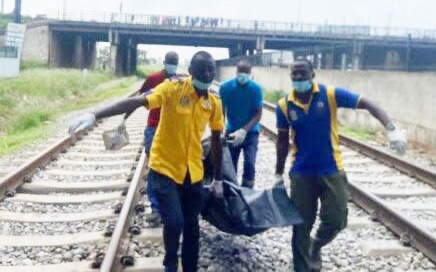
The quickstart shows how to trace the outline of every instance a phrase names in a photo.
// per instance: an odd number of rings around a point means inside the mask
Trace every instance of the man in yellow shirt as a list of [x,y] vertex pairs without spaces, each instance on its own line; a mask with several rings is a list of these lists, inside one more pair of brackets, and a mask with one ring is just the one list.
[[183,231],[182,260],[183,271],[197,271],[199,244],[199,229],[198,216],[202,207],[202,185],[203,174],[201,138],[208,123],[212,131],[212,152],[214,167],[214,180],[211,186],[212,192],[218,196],[222,196],[221,155],[221,148],[220,135],[224,127],[222,105],[218,95],[208,90],[216,73],[215,61],[210,54],[204,51],[199,51],[193,56],[189,69],[191,76],[183,79],[166,80],[155,88],[152,94],[145,97],[135,97],[126,99],[100,110],[93,114],[89,113],[76,119],[70,127],[70,133],[74,133],[80,130],[92,127],[97,119],[124,113],[131,113],[137,108],[144,105],[149,109],[160,108],[161,112],[160,120],[151,150],[149,164],[150,169],[148,181],[152,191],[159,203],[159,211],[162,217],[165,251],[164,263],[165,271],[177,271],[178,259],[177,253],[179,246],[180,235]]

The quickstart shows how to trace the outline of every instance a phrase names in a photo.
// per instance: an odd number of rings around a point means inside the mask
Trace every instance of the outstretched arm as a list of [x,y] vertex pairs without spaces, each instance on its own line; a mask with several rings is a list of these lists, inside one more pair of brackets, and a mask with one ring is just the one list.
[[369,111],[371,115],[380,121],[387,130],[387,135],[389,142],[389,147],[397,152],[397,154],[402,155],[405,153],[407,146],[406,140],[402,132],[397,128],[395,126],[390,118],[384,110],[380,107],[374,103],[365,98],[361,98],[357,104],[357,108],[361,109],[365,109]]
[[142,96],[136,96],[134,97],[125,99],[101,109],[96,111],[95,113],[95,117],[98,121],[98,119],[126,113],[129,115],[139,107],[142,106],[147,106],[148,102],[147,99]]
[[364,97],[362,97],[359,101],[357,105],[358,110],[359,109],[364,109],[369,111],[372,116],[373,116],[381,122],[386,129],[388,125],[392,123],[392,121],[387,114],[381,107],[374,103]]

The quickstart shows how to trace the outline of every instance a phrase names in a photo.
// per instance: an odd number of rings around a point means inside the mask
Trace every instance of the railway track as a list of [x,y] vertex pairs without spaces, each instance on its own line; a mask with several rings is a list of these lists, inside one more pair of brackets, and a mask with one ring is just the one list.
[[[140,195],[139,191],[144,185],[143,179],[145,156],[142,152],[145,108],[134,113],[126,123],[130,136],[130,144],[119,151],[106,151],[101,138],[102,131],[115,128],[121,122],[121,117],[114,117],[97,126],[79,141],[62,139],[53,150],[40,155],[41,159],[28,165],[38,168],[22,167],[27,171],[15,171],[1,180],[1,184],[12,186],[3,190],[6,196],[0,204],[0,249],[2,253],[2,271],[85,271],[101,267],[102,271],[116,271],[122,263],[129,264],[132,259],[129,255],[129,246],[123,244],[125,237],[134,235],[138,242],[157,240],[161,235],[159,229],[143,232],[137,223],[135,211],[144,211],[143,204],[139,203]],[[160,268],[161,259],[148,258],[146,265]],[[20,180],[25,181],[17,190],[11,189],[20,184]]]
[[[436,173],[412,163],[406,161],[380,149],[376,149],[356,140],[341,135],[340,140],[344,161],[344,165],[349,181],[349,188],[353,201],[369,213],[372,220],[380,222],[398,235],[402,244],[413,247],[423,253],[434,262],[436,261]],[[263,129],[272,137],[276,137],[275,118],[274,110],[275,106],[269,103],[264,103]]]
[[[142,109],[135,112],[128,120],[127,127],[132,143],[117,152],[104,151],[101,134],[104,130],[115,128],[121,117],[110,118],[76,142],[68,137],[60,139],[55,150],[48,149],[34,161],[24,164],[21,170],[10,173],[0,180],[1,195],[8,196],[0,204],[0,271],[104,271],[162,271],[162,259],[163,253],[161,229],[146,224],[144,218],[149,208],[142,203],[142,193],[145,157],[141,152],[146,112]],[[403,259],[411,258],[410,265],[398,268],[406,270],[415,268],[434,269],[434,264],[407,245],[413,246],[430,258],[434,258],[434,238],[436,231],[434,203],[435,197],[434,188],[358,152],[347,146],[342,146],[345,166],[350,180],[350,187],[363,188],[364,194],[371,190],[369,200],[361,200],[358,189],[351,188],[353,200],[358,206],[350,204],[350,226],[323,252],[324,266],[327,271],[363,269],[367,266],[370,271],[396,266]],[[290,241],[292,228],[272,229],[254,237],[233,236],[218,231],[202,220],[200,271],[288,271],[291,266],[291,256]],[[261,135],[257,167],[257,188],[270,187],[275,161],[275,145],[267,136]],[[414,230],[406,228],[396,221],[396,217],[386,213],[386,209],[414,223],[411,227],[430,237],[423,246]],[[274,137],[275,125],[275,115],[266,109],[262,121],[266,134]],[[379,203],[389,203],[388,208],[380,208]],[[389,227],[396,235],[386,229],[380,223]],[[422,173],[413,175],[422,177]]]

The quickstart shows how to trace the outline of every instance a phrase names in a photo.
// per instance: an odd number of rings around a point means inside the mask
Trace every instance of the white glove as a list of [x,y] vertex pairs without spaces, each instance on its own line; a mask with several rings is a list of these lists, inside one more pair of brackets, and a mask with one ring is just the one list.
[[211,184],[210,187],[211,192],[218,198],[222,198],[223,196],[223,181],[221,180],[216,180],[214,179]]
[[233,139],[229,139],[228,142],[232,144],[233,146],[237,146],[243,143],[247,134],[247,131],[244,129],[242,128],[235,131],[234,132],[229,134],[229,136]]
[[389,142],[389,148],[395,151],[399,155],[404,155],[406,151],[407,143],[405,138],[403,134],[398,128],[394,128],[394,130],[387,130],[387,135]]
[[93,127],[95,123],[96,119],[95,115],[91,113],[87,113],[74,119],[71,123],[69,127],[69,133],[72,134],[76,133],[82,130],[89,129]]
[[275,178],[274,187],[279,186],[284,186],[284,180],[283,175],[277,174],[275,174],[274,180]]

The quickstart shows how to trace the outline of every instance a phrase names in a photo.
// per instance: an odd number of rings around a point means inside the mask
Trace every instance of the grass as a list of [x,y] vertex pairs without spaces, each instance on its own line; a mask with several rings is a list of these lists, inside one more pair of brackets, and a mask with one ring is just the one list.
[[272,90],[274,91],[265,91],[263,92],[263,96],[264,100],[269,102],[272,103],[276,103],[277,101],[285,96],[286,92],[277,90]]
[[[8,14],[0,14],[0,28],[5,28],[9,22],[13,22],[14,16],[13,12]],[[29,16],[21,16],[22,23],[26,23],[32,21],[32,18]]]
[[43,68],[47,68],[47,64],[46,63],[42,63],[38,61],[26,60],[22,60],[20,64],[20,69],[21,71],[31,69]]
[[72,111],[85,108],[107,99],[124,95],[129,91],[129,87],[137,80],[135,77],[125,78],[119,83],[105,88],[95,88],[101,84],[113,80],[115,76],[107,72],[89,71],[85,78],[79,70],[55,69],[37,69],[24,70],[18,78],[6,79],[0,79],[0,156],[15,152],[37,140],[52,135],[53,131],[52,123],[58,118]]
[[377,130],[369,128],[365,128],[354,126],[339,126],[339,131],[340,133],[350,137],[365,141],[372,140],[377,132]]

